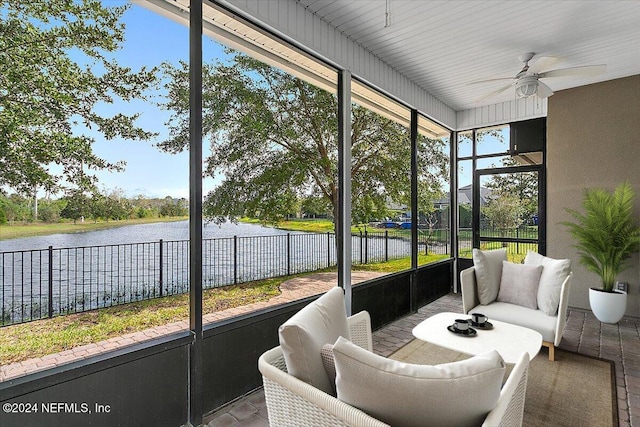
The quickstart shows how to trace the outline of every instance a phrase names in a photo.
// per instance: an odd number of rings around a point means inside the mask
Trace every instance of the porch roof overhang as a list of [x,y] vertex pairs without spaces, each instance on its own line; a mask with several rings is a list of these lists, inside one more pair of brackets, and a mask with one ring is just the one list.
[[[522,67],[519,56],[530,51],[543,56],[556,58],[552,69],[601,64],[606,64],[606,71],[600,75],[546,79],[545,83],[554,91],[640,74],[640,2],[619,1],[597,2],[569,1],[436,1],[416,2],[400,0],[334,0],[328,1],[306,0],[270,1],[256,0],[222,0],[215,2],[204,0],[204,33],[235,49],[242,50],[329,90],[335,91],[335,68],[349,69],[356,78],[418,110],[446,128],[459,130],[479,125],[485,126],[546,115],[547,100],[534,97],[518,99],[513,87],[497,95],[483,99],[488,94],[506,85],[504,81],[468,85],[473,81],[498,77],[514,77]],[[189,0],[136,0],[136,2],[186,24]],[[399,118],[404,115],[405,106],[384,104],[369,93],[359,93],[355,86],[354,96]],[[275,34],[326,61],[322,63],[314,58],[274,39],[269,33]],[[227,10],[249,19],[252,23],[235,19],[227,14]],[[439,133],[437,127],[428,131]]]
[[[244,20],[238,18],[216,4],[204,2],[203,7],[203,34],[226,46],[251,56],[263,62],[283,70],[305,81],[332,93],[337,93],[337,73],[334,67],[281,40],[275,38],[264,30]],[[409,108],[378,92],[367,85],[355,80],[351,88],[353,101],[409,128],[411,119]],[[177,22],[188,26],[189,0],[169,0],[162,2],[143,0],[136,0],[135,2]],[[419,132],[431,138],[449,137],[449,129],[434,122],[421,120],[418,125]]]

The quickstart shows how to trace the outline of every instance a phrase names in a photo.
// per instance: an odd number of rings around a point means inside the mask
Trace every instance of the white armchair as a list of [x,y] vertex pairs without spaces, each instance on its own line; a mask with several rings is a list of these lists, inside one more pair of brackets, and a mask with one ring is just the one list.
[[553,361],[555,357],[555,347],[560,345],[566,323],[567,309],[572,273],[568,275],[562,284],[557,312],[555,316],[549,316],[542,311],[502,302],[495,302],[485,305],[481,305],[478,298],[478,289],[474,266],[464,270],[460,274],[463,308],[464,313],[478,312],[484,314],[489,318],[529,328],[538,331],[543,337],[543,345],[549,349],[549,360]]

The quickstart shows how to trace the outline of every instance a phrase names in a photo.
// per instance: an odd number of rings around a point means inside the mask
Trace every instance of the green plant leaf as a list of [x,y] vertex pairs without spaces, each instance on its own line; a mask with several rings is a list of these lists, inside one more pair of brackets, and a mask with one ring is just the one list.
[[623,182],[612,193],[602,189],[591,189],[585,190],[582,205],[584,213],[569,209],[565,210],[574,218],[573,222],[562,222],[561,224],[567,227],[568,231],[576,241],[575,247],[578,251],[580,262],[588,270],[600,276],[605,291],[612,291],[616,278],[626,267],[631,254],[640,251],[640,226],[633,214],[634,190],[628,182]]

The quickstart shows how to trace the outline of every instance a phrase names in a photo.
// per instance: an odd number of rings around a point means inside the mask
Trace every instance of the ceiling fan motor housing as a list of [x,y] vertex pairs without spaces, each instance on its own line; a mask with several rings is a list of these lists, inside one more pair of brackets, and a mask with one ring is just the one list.
[[537,92],[538,84],[538,78],[535,74],[531,76],[525,76],[518,79],[515,85],[515,90],[517,98],[527,98],[533,95]]

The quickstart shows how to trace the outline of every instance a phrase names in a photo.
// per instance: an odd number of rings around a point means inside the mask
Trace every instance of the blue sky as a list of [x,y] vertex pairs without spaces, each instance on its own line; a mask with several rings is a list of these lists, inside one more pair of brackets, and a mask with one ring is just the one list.
[[[506,152],[509,148],[509,141],[510,135],[508,125],[500,130],[503,140],[501,141],[489,134],[484,134],[481,138],[477,145],[477,155],[483,155]],[[471,160],[459,160],[458,183],[460,188],[472,184],[473,179],[472,166]],[[502,166],[501,160],[507,156],[499,156],[491,158],[478,159],[477,164],[477,169],[500,167]],[[472,149],[470,137],[462,139],[463,142],[458,146],[458,155],[461,157],[470,157],[472,154]]]
[[[134,141],[118,139],[107,141],[99,134],[86,129],[76,130],[95,137],[94,151],[97,155],[111,162],[124,160],[127,164],[124,172],[93,171],[100,181],[99,186],[107,190],[122,189],[128,197],[134,197],[140,194],[150,197],[188,197],[188,153],[172,154],[162,152],[153,145],[163,140],[169,135],[164,124],[170,116],[168,112],[162,110],[151,103],[142,101],[129,103],[119,102],[113,105],[101,105],[99,111],[105,114],[115,114],[121,112],[127,114],[142,113],[137,123],[145,129],[159,133],[158,137],[151,141]],[[177,64],[180,60],[188,62],[189,53],[188,44],[188,28],[137,5],[132,5],[122,18],[126,26],[125,40],[121,49],[114,54],[119,64],[137,70],[143,66],[152,67],[167,61]],[[223,47],[205,36],[203,40],[203,61],[208,62],[225,59]],[[506,147],[501,146],[492,138],[488,138],[482,145],[490,152],[504,151]],[[470,168],[465,164],[464,170],[459,177],[461,186],[471,183]],[[204,195],[217,185],[217,181],[207,177],[203,184]],[[120,0],[105,0],[104,3],[113,6],[126,3]],[[208,156],[208,142],[204,140],[204,158]],[[508,142],[508,130],[505,136]]]
[[[116,103],[112,105],[100,105],[99,112],[107,114],[115,114],[119,112],[130,114],[138,112],[142,114],[137,123],[146,130],[154,131],[160,134],[154,141],[135,141],[116,139],[107,141],[99,134],[83,129],[81,131],[95,138],[94,151],[97,155],[111,162],[124,160],[127,164],[124,172],[109,172],[105,171],[93,172],[99,177],[100,187],[110,191],[116,188],[123,189],[128,197],[134,197],[140,194],[150,197],[188,197],[188,153],[172,154],[162,152],[153,145],[163,140],[169,135],[164,124],[169,118],[169,113],[148,102]],[[133,5],[122,17],[126,27],[125,40],[120,51],[116,52],[115,56],[119,64],[137,70],[143,66],[152,67],[166,61],[177,64],[180,59],[188,63],[189,51],[188,28],[137,5]],[[205,37],[203,41],[203,57],[206,62],[225,57],[222,46]],[[211,179],[205,179],[204,186],[205,194],[217,184]],[[111,6],[125,3],[120,1],[104,1]],[[205,140],[205,158],[208,145]]]

